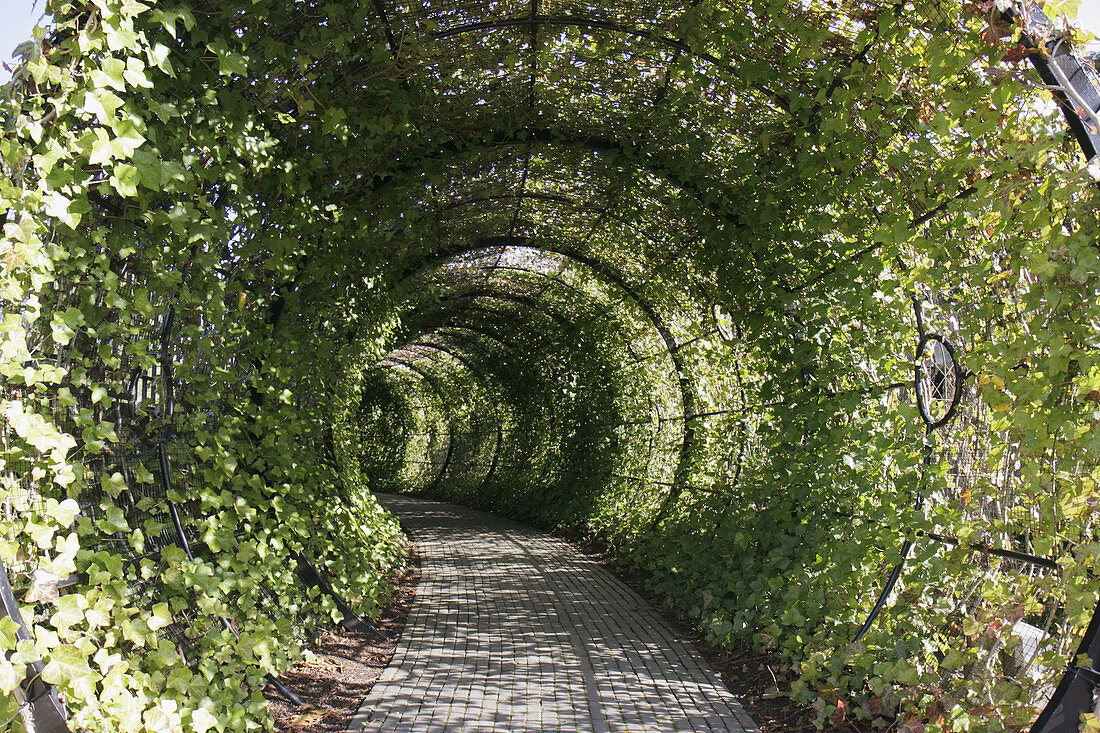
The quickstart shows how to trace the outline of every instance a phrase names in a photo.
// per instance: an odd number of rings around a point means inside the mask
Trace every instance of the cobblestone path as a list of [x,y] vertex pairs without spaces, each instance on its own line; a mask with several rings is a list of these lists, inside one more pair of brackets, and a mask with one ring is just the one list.
[[756,726],[694,649],[682,642],[636,593],[568,544],[530,527],[458,506],[393,495],[379,495],[382,504],[397,514],[420,548],[422,573],[414,605],[395,657],[350,724],[350,732],[499,731],[757,731]]

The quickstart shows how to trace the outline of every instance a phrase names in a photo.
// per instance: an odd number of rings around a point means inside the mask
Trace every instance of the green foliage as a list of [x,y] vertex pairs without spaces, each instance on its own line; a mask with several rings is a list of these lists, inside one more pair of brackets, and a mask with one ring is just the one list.
[[[371,489],[416,490],[595,535],[653,573],[655,587],[718,642],[773,649],[800,676],[788,693],[832,717],[923,722],[927,730],[1022,730],[1096,606],[1097,395],[1100,391],[1095,196],[1051,107],[981,18],[935,2],[909,5],[703,2],[680,8],[591,8],[600,22],[434,35],[458,21],[442,12],[392,13],[388,33],[368,3],[185,2],[153,8],[137,0],[56,0],[47,7],[56,22],[3,91],[0,370],[5,379],[0,553],[26,603],[32,643],[0,625],[0,691],[14,690],[22,663],[39,657],[87,731],[250,730],[269,727],[259,690],[266,675],[288,668],[304,635],[335,612],[295,583],[293,554],[308,554],[353,604],[370,614],[387,598],[386,573],[403,555],[397,523],[374,503]],[[971,375],[959,418],[928,438],[912,402],[917,306],[925,329],[950,335]],[[867,637],[853,641],[906,537],[916,542],[901,582]],[[1014,667],[1018,622],[1045,630],[1040,655],[1027,671]],[[1023,566],[987,548],[1044,555],[1058,567]],[[169,501],[183,512],[192,555],[175,538]],[[166,489],[154,445],[164,439],[173,468]],[[72,572],[88,581],[52,592]],[[712,304],[726,312],[719,337]]]

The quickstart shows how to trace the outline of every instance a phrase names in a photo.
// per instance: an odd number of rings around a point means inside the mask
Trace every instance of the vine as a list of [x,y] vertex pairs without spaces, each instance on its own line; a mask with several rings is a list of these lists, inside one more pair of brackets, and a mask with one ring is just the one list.
[[[1024,730],[1039,712],[1096,607],[1097,280],[1095,192],[1044,82],[1021,66],[1028,36],[991,4],[778,1],[594,7],[497,17],[497,9],[373,4],[57,0],[46,7],[54,20],[3,90],[0,374],[4,375],[1,552],[30,634],[0,620],[0,720],[18,728],[25,665],[41,660],[41,680],[59,689],[77,731],[270,729],[260,690],[339,609],[293,575],[303,555],[365,616],[387,599],[386,573],[403,557],[398,524],[373,501],[372,490],[415,490],[593,534],[651,572],[655,587],[722,645],[750,644],[776,652],[798,677],[787,693],[829,719],[929,730]],[[940,334],[961,363],[958,415],[929,430],[915,405],[914,353],[925,333]]]

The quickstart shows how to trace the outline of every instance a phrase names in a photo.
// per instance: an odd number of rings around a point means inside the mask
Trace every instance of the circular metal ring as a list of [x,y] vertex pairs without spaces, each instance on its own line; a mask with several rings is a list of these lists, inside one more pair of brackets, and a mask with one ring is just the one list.
[[915,386],[917,405],[922,418],[932,429],[942,426],[955,415],[963,390],[965,375],[956,357],[956,350],[952,343],[938,334],[926,334],[921,339],[916,350],[915,369]]

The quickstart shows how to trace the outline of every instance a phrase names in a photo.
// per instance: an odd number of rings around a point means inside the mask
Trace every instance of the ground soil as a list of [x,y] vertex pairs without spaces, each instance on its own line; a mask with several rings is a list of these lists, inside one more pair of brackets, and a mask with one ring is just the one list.
[[361,704],[392,658],[409,613],[420,576],[419,561],[415,546],[411,546],[406,566],[391,578],[397,588],[393,597],[373,622],[390,640],[383,642],[367,632],[348,632],[337,626],[326,630],[311,648],[312,655],[301,660],[279,679],[303,701],[304,707],[297,708],[281,697],[270,684],[263,690],[277,731],[284,733],[342,733]]
[[[376,623],[392,640],[382,643],[367,633],[346,632],[338,627],[327,630],[313,647],[312,658],[304,659],[280,678],[306,705],[295,709],[269,685],[265,690],[269,711],[280,733],[341,733],[391,659],[406,621],[420,576],[419,561],[415,546],[410,545],[409,562],[394,579],[397,589],[392,600],[382,611]],[[796,705],[778,692],[790,683],[782,677],[782,665],[774,659],[752,651],[720,649],[706,642],[701,633],[687,621],[671,614],[667,603],[647,589],[645,573],[620,564],[597,547],[572,537],[571,541],[648,600],[682,638],[692,644],[720,674],[727,687],[759,726],[762,733],[807,733],[817,730],[811,722],[815,716],[809,707]],[[825,733],[851,733],[854,728],[826,728]]]

